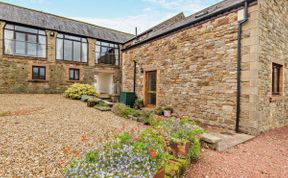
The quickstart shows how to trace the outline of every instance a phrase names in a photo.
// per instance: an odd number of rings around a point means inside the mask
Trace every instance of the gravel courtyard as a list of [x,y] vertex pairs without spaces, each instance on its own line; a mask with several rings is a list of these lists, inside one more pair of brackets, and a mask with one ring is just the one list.
[[277,129],[263,134],[248,142],[235,147],[222,153],[217,152],[209,150],[205,150],[199,162],[191,167],[190,171],[186,177],[189,178],[230,178],[228,177],[239,178],[288,178],[288,126],[283,128]]
[[0,95],[0,164],[0,177],[63,177],[62,170],[71,160],[77,158],[83,151],[95,146],[97,143],[101,143],[114,136],[119,130],[124,129],[137,128],[141,126],[135,122],[120,118],[109,112],[104,113],[92,108],[88,108],[84,102],[66,99],[61,95]]

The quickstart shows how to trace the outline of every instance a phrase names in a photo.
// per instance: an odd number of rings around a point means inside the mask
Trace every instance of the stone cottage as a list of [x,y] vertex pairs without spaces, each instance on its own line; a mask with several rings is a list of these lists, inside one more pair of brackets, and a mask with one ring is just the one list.
[[0,93],[60,93],[73,83],[87,83],[94,84],[98,91],[102,93],[112,94],[116,93],[120,90],[121,76],[120,61],[122,44],[133,37],[133,35],[77,21],[54,15],[0,2]]
[[146,107],[156,107],[162,105],[172,105],[176,112],[182,115],[188,115],[192,118],[208,124],[216,125],[252,134],[256,134],[270,129],[288,124],[288,102],[287,97],[288,75],[286,71],[288,66],[288,0],[226,0],[190,16],[160,27],[153,28],[128,41],[124,46],[122,57],[122,83],[124,91],[136,91],[138,97],[144,99]]
[[136,36],[129,34],[37,11],[0,2],[0,93],[60,93],[71,84],[76,82],[93,84],[101,93],[114,94],[123,91],[135,91],[138,97],[143,99],[146,107],[155,107],[163,105],[172,105],[176,113],[189,116],[194,119],[202,122],[252,134],[256,134],[270,129],[287,125],[288,103],[288,75],[286,71],[288,67],[288,0],[225,0],[187,17],[181,13]]

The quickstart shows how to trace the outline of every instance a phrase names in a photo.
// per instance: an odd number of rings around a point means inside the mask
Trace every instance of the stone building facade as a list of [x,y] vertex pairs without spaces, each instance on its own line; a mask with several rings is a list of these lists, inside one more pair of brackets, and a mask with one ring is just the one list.
[[[231,129],[235,128],[236,122],[237,100],[237,62],[239,22],[243,19],[245,1],[227,0],[200,12],[186,21],[195,22],[188,25],[179,24],[184,28],[178,28],[174,25],[176,30],[157,32],[153,38],[141,41],[133,45],[125,46],[123,51],[122,81],[123,91],[132,91],[134,77],[133,73],[134,63],[136,63],[136,92],[139,98],[147,100],[147,72],[156,71],[156,106],[167,105],[172,105],[176,113],[183,115],[188,115],[192,118],[208,124],[216,125]],[[288,63],[286,48],[288,44],[287,29],[287,1],[283,0],[261,0],[257,1],[249,1],[248,12],[248,20],[243,26],[241,40],[241,73],[240,120],[240,130],[245,133],[256,134],[270,129],[288,124],[286,89],[288,83],[286,79],[288,76],[285,71]],[[272,67],[274,63],[282,66],[279,82],[280,93],[272,94]],[[204,20],[196,19],[203,14],[210,16]],[[216,9],[223,6],[222,10]]]
[[[72,20],[61,17],[32,10],[4,3],[0,3],[0,93],[61,93],[70,85],[74,83],[86,83],[95,85],[98,91],[105,93],[112,94],[119,93],[121,80],[121,51],[122,43],[132,37],[132,35]],[[69,38],[80,37],[87,40],[87,54],[86,61],[77,61],[69,59],[57,60],[57,38],[58,34],[68,34]],[[30,42],[28,38],[36,36],[35,34],[30,35],[31,29],[41,29],[45,33],[43,37],[46,35],[45,45],[46,51],[43,57],[39,57],[27,54],[27,51],[32,53],[36,51],[29,49]],[[16,25],[15,29],[19,27],[27,28],[28,32],[16,32],[12,30],[6,33],[8,37],[10,32],[16,35],[12,38],[14,46],[11,47],[11,53],[7,53],[5,49],[5,41],[7,40],[4,33],[6,25]],[[120,56],[113,62],[107,62],[102,52],[96,50],[103,47],[96,47],[96,43],[100,41],[108,46],[113,44],[115,56]],[[45,79],[33,79],[32,67],[45,67]],[[26,54],[14,54],[16,46],[22,51],[21,43],[26,45]],[[76,80],[70,78],[70,69],[76,69],[77,75]],[[102,62],[95,62],[99,58],[95,56],[101,54]],[[73,55],[74,55],[76,43],[71,40],[73,47]],[[21,35],[25,35],[27,39],[20,39]],[[106,50],[107,55],[112,55]],[[85,51],[82,47],[79,51]],[[91,32],[90,33],[84,34],[84,32]],[[118,50],[116,55],[115,50]],[[42,23],[44,18],[44,24],[40,23]],[[6,47],[8,49],[8,42]],[[18,33],[20,37],[18,38]],[[65,42],[64,40],[63,47]]]

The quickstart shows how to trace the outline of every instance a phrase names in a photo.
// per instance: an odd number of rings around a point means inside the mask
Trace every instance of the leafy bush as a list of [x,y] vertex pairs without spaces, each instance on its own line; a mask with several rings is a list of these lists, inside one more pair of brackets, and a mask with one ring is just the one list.
[[82,95],[81,97],[81,101],[85,102],[89,101],[87,100],[93,97],[93,96],[86,95]]
[[174,110],[172,106],[168,105],[167,106],[163,106],[163,111],[169,111],[173,112],[173,110]]
[[117,115],[121,117],[128,118],[130,116],[139,117],[140,115],[140,111],[134,109],[129,107],[124,104],[120,103],[118,103],[114,105],[112,109],[113,112]]
[[89,98],[87,101],[87,106],[89,107],[93,107],[101,102],[102,101],[98,99],[93,97],[94,98]]
[[201,147],[200,140],[197,138],[193,138],[191,141],[191,146],[188,153],[187,158],[189,160],[192,162],[192,161],[196,161],[199,160],[201,151]]
[[157,107],[155,110],[154,108],[154,113],[157,115],[163,115],[164,113],[164,108],[161,106]]
[[144,106],[144,101],[141,99],[137,99],[134,104],[134,108],[137,109],[142,109]]
[[77,83],[72,85],[64,92],[64,96],[68,98],[75,99],[81,99],[82,95],[97,96],[99,95],[96,91],[94,87],[90,85],[86,84],[79,84]]
[[180,120],[173,118],[167,119],[160,122],[160,129],[162,134],[169,140],[177,143],[178,142],[192,141],[196,136],[203,133],[204,132],[203,129],[202,129],[197,126],[196,126],[194,122],[190,121],[188,117],[185,116]]

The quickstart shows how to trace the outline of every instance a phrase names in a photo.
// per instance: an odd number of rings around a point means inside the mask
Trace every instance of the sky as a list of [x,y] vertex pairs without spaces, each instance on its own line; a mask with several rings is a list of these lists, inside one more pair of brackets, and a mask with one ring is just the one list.
[[183,11],[186,17],[204,8],[219,2],[221,0],[0,0],[9,3],[33,9],[58,15],[82,21],[105,27],[111,28],[117,30],[135,34],[135,27],[138,27],[138,32],[142,32]]

